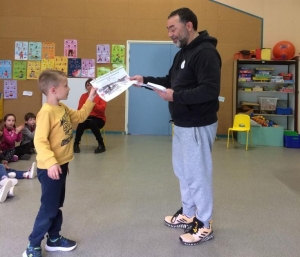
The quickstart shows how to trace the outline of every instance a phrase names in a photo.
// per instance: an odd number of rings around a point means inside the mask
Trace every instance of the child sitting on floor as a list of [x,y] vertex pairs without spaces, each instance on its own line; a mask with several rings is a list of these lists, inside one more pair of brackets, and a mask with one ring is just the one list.
[[33,141],[35,132],[36,124],[36,115],[33,113],[30,112],[24,115],[26,116],[24,117],[25,121],[25,125],[23,130],[22,131],[22,140],[20,144],[21,145],[15,148],[20,148],[22,149],[24,154],[30,154],[35,153],[35,149]]
[[5,165],[0,164],[0,202],[4,202],[9,194],[9,196],[14,196],[14,187],[18,182],[18,180],[14,178],[9,178],[9,177],[4,166]]
[[0,148],[2,152],[0,157],[5,160],[9,162],[12,161],[18,161],[19,157],[22,160],[28,160],[32,157],[28,154],[25,154],[21,151],[16,151],[18,150],[14,147],[16,142],[20,142],[22,137],[22,133],[21,132],[25,125],[21,125],[17,127],[15,126],[16,120],[16,118],[14,114],[8,114],[4,116],[4,121],[2,125],[1,127],[0,125],[0,136],[2,136],[1,145],[0,143]]

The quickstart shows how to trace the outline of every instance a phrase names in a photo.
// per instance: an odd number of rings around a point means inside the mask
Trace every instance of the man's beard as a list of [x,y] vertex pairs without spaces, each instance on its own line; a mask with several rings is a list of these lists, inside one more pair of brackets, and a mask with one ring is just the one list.
[[187,45],[188,41],[188,33],[186,29],[181,36],[180,34],[180,39],[178,36],[178,39],[176,43],[174,43],[176,47],[181,48],[185,47]]

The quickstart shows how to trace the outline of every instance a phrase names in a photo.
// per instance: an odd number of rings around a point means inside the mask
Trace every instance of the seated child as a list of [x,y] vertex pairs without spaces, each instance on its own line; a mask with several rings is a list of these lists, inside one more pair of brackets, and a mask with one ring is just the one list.
[[[33,162],[31,166],[28,170],[29,171],[22,171],[9,168],[7,165],[8,164],[2,166],[5,166],[6,172],[10,178],[25,179],[34,179],[32,178],[36,177],[36,162]],[[2,164],[0,164],[0,168],[1,166]]]
[[23,130],[22,131],[22,140],[20,144],[21,145],[15,148],[21,148],[24,154],[30,154],[35,153],[35,149],[33,141],[35,132],[36,122],[36,115],[33,113],[30,112],[26,114],[24,118],[25,120],[25,125]]
[[23,160],[28,160],[32,157],[28,154],[25,154],[21,151],[16,151],[15,144],[16,142],[20,142],[22,137],[22,133],[21,132],[25,125],[21,125],[17,127],[15,126],[16,118],[14,114],[8,114],[4,116],[4,122],[0,127],[0,137],[2,137],[1,144],[0,143],[1,155],[1,159],[3,159],[9,162],[13,161],[17,161],[19,158]]
[[14,178],[9,178],[4,165],[0,164],[0,202],[4,202],[9,194],[9,196],[14,196],[14,187],[18,182],[18,180]]

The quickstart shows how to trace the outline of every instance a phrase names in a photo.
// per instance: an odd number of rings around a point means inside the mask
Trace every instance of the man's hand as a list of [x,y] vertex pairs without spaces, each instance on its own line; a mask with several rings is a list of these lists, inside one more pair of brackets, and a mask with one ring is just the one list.
[[167,89],[164,91],[158,90],[154,88],[153,91],[155,91],[160,97],[166,101],[173,102],[173,92],[175,92],[171,89]]
[[132,85],[140,88],[143,83],[143,77],[139,75],[135,75],[135,76],[128,78],[131,80],[135,80],[139,83],[135,84]]
[[55,180],[59,180],[60,178],[59,174],[62,174],[62,171],[60,165],[56,164],[52,165],[49,169],[48,167],[48,175],[51,179]]

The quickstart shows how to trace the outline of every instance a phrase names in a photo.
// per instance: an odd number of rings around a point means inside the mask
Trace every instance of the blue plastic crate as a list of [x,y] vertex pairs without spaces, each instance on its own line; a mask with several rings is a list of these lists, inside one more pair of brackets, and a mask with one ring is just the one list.
[[290,108],[283,108],[277,107],[276,110],[276,114],[284,115],[288,115],[292,114],[292,109]]
[[292,136],[284,135],[284,146],[287,148],[300,148],[300,137],[299,135],[295,136]]

